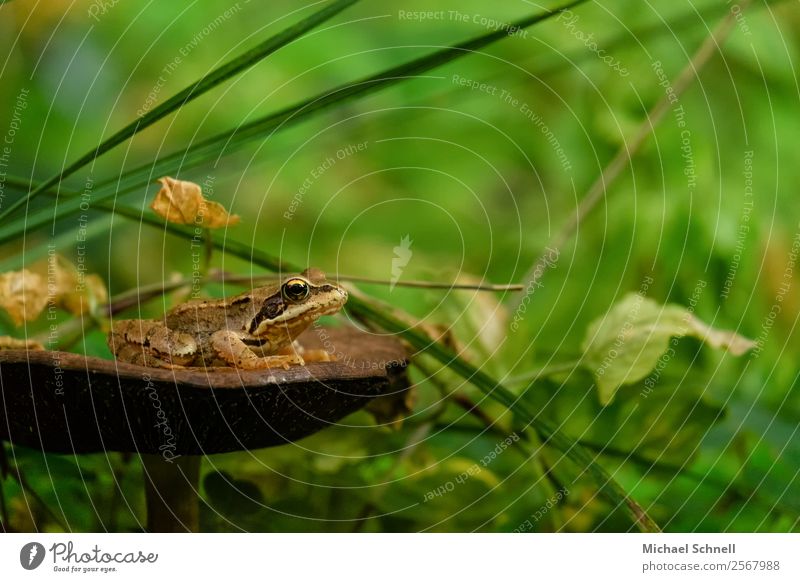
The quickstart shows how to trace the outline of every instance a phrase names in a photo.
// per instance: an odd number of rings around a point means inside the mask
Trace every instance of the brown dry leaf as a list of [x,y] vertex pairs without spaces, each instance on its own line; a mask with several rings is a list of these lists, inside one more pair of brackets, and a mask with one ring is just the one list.
[[9,336],[0,336],[0,350],[7,349],[15,349],[38,350],[45,350],[44,346],[37,341],[14,338]]
[[87,315],[92,312],[100,305],[108,302],[108,294],[104,283],[98,275],[94,274],[83,275],[75,265],[64,257],[58,254],[52,254],[31,266],[31,270],[43,277],[47,282],[47,292],[52,298],[54,305],[63,309],[74,315]]
[[30,321],[36,319],[47,305],[48,295],[46,280],[39,274],[26,269],[0,274],[0,307],[6,311],[16,326],[21,325],[25,320]]
[[54,253],[34,263],[29,267],[31,271],[39,275],[46,282],[47,292],[50,296],[56,298],[72,289],[77,285],[78,279],[78,270],[71,262],[59,254]]
[[90,274],[82,277],[77,267],[59,254],[51,254],[26,269],[0,274],[0,306],[8,312],[15,325],[20,326],[24,320],[35,320],[47,306],[62,308],[76,315],[91,313],[100,305],[108,301],[108,293],[102,280],[98,275]]
[[83,315],[94,313],[98,306],[108,303],[108,292],[102,279],[97,274],[89,274],[84,277],[82,284],[76,286],[69,292],[62,294],[58,299],[58,304],[67,311],[75,315]]
[[218,203],[210,201],[203,197],[201,187],[193,182],[177,180],[170,177],[163,177],[158,180],[163,185],[151,204],[150,208],[168,221],[176,224],[195,225],[213,229],[238,224],[240,219],[238,215],[229,215],[225,208]]

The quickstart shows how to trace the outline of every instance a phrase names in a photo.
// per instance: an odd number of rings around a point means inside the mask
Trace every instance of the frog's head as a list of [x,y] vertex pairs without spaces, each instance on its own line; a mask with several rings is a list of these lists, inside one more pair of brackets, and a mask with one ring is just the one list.
[[263,299],[260,308],[248,325],[249,335],[270,339],[275,343],[283,343],[278,336],[282,336],[290,342],[321,316],[334,314],[340,310],[347,301],[347,292],[342,287],[326,279],[325,275],[321,270],[309,268],[298,275],[292,275],[284,278],[278,288],[273,287]]

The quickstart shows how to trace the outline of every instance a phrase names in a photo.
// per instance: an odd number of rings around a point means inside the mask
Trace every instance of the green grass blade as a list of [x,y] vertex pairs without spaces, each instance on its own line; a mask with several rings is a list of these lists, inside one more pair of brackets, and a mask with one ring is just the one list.
[[44,182],[8,207],[0,216],[1,221],[50,187],[59,184],[62,180],[147,127],[239,73],[251,67],[266,57],[342,11],[359,0],[336,0],[329,5],[266,40],[252,49],[220,66],[115,133],[92,150],[82,156],[59,173]]
[[[508,36],[507,30],[501,29],[474,38],[460,44],[443,49],[352,83],[348,83],[275,113],[268,115],[236,129],[216,135],[185,150],[166,155],[152,163],[131,170],[118,177],[98,183],[92,193],[92,204],[144,186],[155,176],[170,174],[182,168],[196,166],[230,152],[256,138],[285,129],[308,118],[317,112],[388,87],[455,60]],[[0,243],[13,239],[26,231],[42,227],[52,222],[53,214],[51,208],[28,217],[26,224],[12,224],[0,230]],[[529,16],[509,25],[522,29],[547,20],[588,0],[575,0],[553,10]],[[80,211],[80,201],[71,197],[64,202],[60,202],[55,217],[59,219],[76,214]],[[37,190],[46,189],[43,184]]]
[[[319,112],[357,97],[363,97],[382,89],[436,68],[509,36],[506,28],[495,31],[469,40],[386,70],[375,75],[342,85],[327,92],[229,131],[216,135],[185,150],[162,157],[154,163],[130,171],[138,175],[158,175],[182,168],[195,166],[214,159],[224,153],[232,151],[254,139],[299,122]],[[529,16],[512,23],[510,27],[524,29],[553,17],[588,0],[576,0],[554,10]]]

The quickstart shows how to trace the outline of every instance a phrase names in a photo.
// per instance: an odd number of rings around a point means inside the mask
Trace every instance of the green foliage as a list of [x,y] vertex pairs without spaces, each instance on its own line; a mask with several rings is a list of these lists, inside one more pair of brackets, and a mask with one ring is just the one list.
[[[793,58],[798,42],[786,32],[800,24],[789,4],[775,1],[745,11],[750,36],[739,26],[680,99],[689,129],[698,186],[688,188],[681,128],[671,110],[544,274],[513,330],[519,295],[361,286],[350,302],[347,317],[402,336],[411,346],[417,403],[402,428],[391,433],[362,412],[301,442],[277,448],[210,457],[203,463],[201,524],[207,531],[515,531],[530,521],[529,531],[628,531],[636,525],[673,531],[797,531],[800,497],[796,438],[798,362],[796,272],[788,273],[797,227],[790,191],[800,176],[788,144],[799,131]],[[89,271],[102,273],[115,296],[192,270],[191,229],[167,224],[148,211],[153,179],[168,173],[200,182],[212,176],[214,199],[246,219],[240,226],[213,235],[213,267],[244,274],[317,265],[327,271],[389,279],[396,244],[409,235],[414,253],[400,279],[520,281],[619,147],[624,147],[664,92],[651,66],[656,59],[672,80],[728,8],[710,0],[645,9],[630,3],[572,6],[578,26],[631,71],[625,79],[605,65],[560,17],[522,5],[467,2],[445,8],[526,26],[527,37],[455,20],[411,22],[396,17],[397,8],[344,1],[327,3],[316,15],[264,25],[294,8],[285,3],[227,20],[165,79],[156,107],[141,120],[130,122],[167,62],[229,4],[210,0],[188,8],[164,4],[139,20],[136,8],[119,3],[87,35],[85,14],[69,13],[47,47],[26,27],[0,89],[4,110],[12,110],[18,86],[32,90],[22,122],[29,140],[15,143],[0,226],[1,270],[19,269],[55,246],[74,261],[83,242]],[[63,457],[6,446],[8,461],[26,483],[9,474],[1,483],[11,527],[22,530],[141,530],[144,511],[139,462],[116,454]],[[102,324],[86,324],[64,348],[109,357]],[[285,217],[309,175],[329,156],[337,159],[334,169],[312,179],[289,220]],[[547,126],[569,157],[567,171],[547,135],[520,108],[523,103]],[[174,300],[169,295],[128,311],[132,316],[158,314]],[[512,433],[521,438],[486,465],[481,461]],[[23,2],[0,8],[0,17],[25,17]],[[454,75],[496,88],[496,94],[454,82]],[[359,154],[335,158],[340,147],[367,143]],[[759,197],[746,196],[744,173],[749,167]],[[58,80],[65,75],[79,95],[62,93]],[[46,322],[32,322],[27,335],[46,334]],[[32,22],[46,29],[49,16],[34,12]],[[346,17],[319,24],[350,4]],[[74,56],[75,67],[58,59],[57,51]],[[1,318],[2,334],[18,333]],[[633,294],[650,277],[646,296]],[[86,216],[86,241],[76,238]]]
[[697,319],[689,309],[676,305],[661,306],[653,300],[633,293],[626,296],[605,315],[590,324],[582,346],[584,354],[582,364],[594,374],[598,387],[598,396],[602,404],[610,403],[620,386],[634,383],[645,378],[662,364],[666,365],[674,350],[670,350],[670,340],[688,336],[697,338],[716,348],[725,349],[736,355],[741,355],[754,346],[753,342],[734,333],[716,330],[707,326]]
[[21,198],[12,204],[0,214],[0,219],[6,218],[22,207],[30,204],[32,199],[63,180],[102,155],[146,128],[222,83],[254,65],[262,59],[268,56],[353,4],[359,0],[336,0],[293,26],[272,37],[245,53],[221,65],[203,77],[130,123],[74,162],[57,175],[32,189],[28,195]]

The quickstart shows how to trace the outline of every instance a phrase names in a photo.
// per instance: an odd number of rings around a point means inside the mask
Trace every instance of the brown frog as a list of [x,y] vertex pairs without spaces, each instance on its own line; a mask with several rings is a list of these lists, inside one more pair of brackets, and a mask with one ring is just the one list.
[[151,367],[234,367],[243,369],[288,368],[290,364],[304,365],[306,360],[332,360],[331,356],[323,350],[304,350],[293,340],[321,316],[337,313],[347,301],[347,292],[335,283],[328,281],[321,270],[308,269],[301,274],[285,277],[282,281],[257,288],[228,299],[191,301],[174,307],[158,320],[122,320],[114,323],[107,343],[118,360]]

